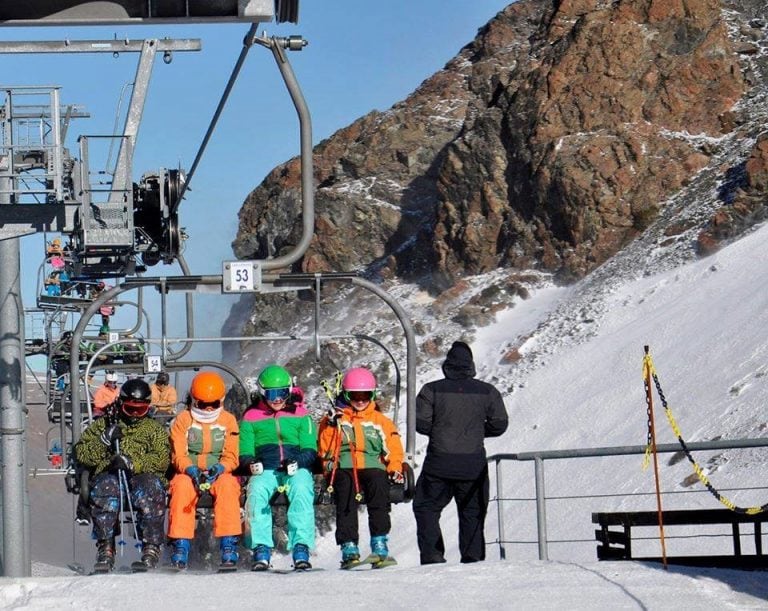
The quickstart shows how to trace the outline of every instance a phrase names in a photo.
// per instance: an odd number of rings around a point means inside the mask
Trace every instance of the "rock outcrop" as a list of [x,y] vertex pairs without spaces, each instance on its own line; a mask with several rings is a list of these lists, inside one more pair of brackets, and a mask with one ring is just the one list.
[[[479,31],[477,38],[401,103],[384,112],[371,112],[319,144],[315,150],[316,230],[310,249],[296,267],[304,271],[358,271],[386,278],[396,276],[417,282],[437,294],[463,277],[503,267],[549,271],[565,282],[584,277],[656,221],[667,200],[703,175],[733,187],[715,215],[675,225],[670,219],[670,236],[682,230],[699,232],[698,251],[706,254],[763,217],[768,183],[766,137],[756,138],[763,124],[754,118],[756,106],[765,114],[768,32],[759,0],[522,0],[510,5]],[[239,258],[263,258],[279,254],[298,241],[301,226],[298,158],[275,169],[248,197],[240,213],[240,227],[232,248]],[[722,152],[736,140],[753,142],[750,158],[724,163]]]

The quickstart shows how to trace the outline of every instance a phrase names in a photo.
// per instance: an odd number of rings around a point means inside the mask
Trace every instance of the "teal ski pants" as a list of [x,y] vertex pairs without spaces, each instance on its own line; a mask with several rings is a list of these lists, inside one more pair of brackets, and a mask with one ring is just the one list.
[[283,487],[289,503],[287,517],[288,551],[298,543],[306,544],[312,551],[315,545],[314,480],[309,470],[301,468],[291,477],[281,471],[266,470],[260,475],[251,477],[247,486],[246,517],[249,523],[251,548],[261,544],[274,548],[272,529],[273,525],[270,500],[279,487]]

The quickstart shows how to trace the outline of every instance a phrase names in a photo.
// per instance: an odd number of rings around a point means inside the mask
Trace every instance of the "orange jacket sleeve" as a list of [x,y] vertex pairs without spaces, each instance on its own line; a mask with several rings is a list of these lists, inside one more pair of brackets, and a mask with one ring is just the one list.
[[379,423],[383,432],[385,453],[383,459],[386,465],[387,472],[389,473],[402,471],[402,465],[404,458],[404,452],[400,435],[392,420],[382,414],[379,414]]
[[327,470],[327,465],[333,462],[334,455],[336,450],[336,445],[338,442],[338,428],[331,425],[327,416],[324,416],[319,425],[318,442],[318,455],[322,461],[324,471]]
[[226,471],[231,473],[239,466],[239,429],[236,418],[230,413],[223,411],[219,421],[226,426],[226,435],[221,455],[218,461],[225,467]]

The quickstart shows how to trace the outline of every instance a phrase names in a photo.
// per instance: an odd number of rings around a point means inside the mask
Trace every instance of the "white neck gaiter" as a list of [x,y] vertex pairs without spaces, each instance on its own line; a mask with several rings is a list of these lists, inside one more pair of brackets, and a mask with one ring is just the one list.
[[196,407],[192,406],[190,409],[194,420],[204,423],[210,423],[215,422],[218,418],[223,408],[223,406],[211,411],[202,410]]

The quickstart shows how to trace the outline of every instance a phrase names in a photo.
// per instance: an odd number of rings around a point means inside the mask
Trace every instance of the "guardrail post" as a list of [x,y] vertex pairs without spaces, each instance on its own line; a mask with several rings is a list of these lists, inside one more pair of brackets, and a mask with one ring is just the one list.
[[504,518],[502,508],[502,485],[501,460],[496,458],[495,464],[497,507],[497,511],[499,547],[500,560],[506,560],[506,553],[504,544],[505,540]]
[[535,482],[536,504],[539,558],[541,560],[548,560],[547,543],[546,515],[545,496],[544,471],[544,461],[540,456],[534,459],[535,465]]

